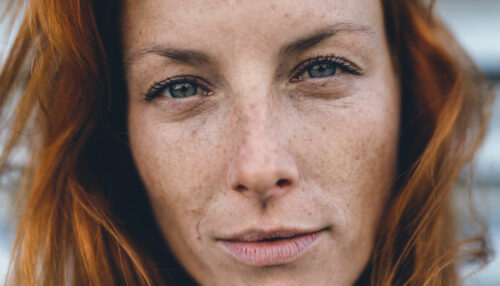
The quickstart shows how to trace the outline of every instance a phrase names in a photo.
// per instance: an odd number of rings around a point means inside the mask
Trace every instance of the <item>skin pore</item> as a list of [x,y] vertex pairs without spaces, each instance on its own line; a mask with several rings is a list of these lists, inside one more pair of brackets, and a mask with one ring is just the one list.
[[[124,3],[121,20],[122,43],[129,104],[128,123],[131,150],[140,175],[146,187],[158,223],[168,245],[182,266],[200,285],[353,285],[369,261],[379,220],[395,174],[400,108],[400,95],[385,36],[381,3],[373,0],[271,0],[267,1],[239,0],[178,1],[172,0],[129,0]],[[246,260],[228,249],[231,240],[251,239],[257,233],[277,234],[281,232],[314,234],[314,241],[294,256],[279,260],[258,256]]]

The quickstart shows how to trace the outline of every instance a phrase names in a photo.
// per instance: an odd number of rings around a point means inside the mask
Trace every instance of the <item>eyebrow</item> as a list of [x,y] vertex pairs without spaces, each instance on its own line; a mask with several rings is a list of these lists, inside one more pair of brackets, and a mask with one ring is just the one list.
[[[317,45],[327,39],[339,33],[346,32],[354,33],[359,32],[369,35],[374,35],[375,33],[372,27],[359,24],[358,23],[342,22],[315,30],[308,34],[283,46],[278,54],[283,55],[297,54],[305,51]],[[203,64],[208,64],[216,61],[207,54],[198,50],[175,48],[159,45],[153,45],[155,46],[145,48],[138,50],[123,58],[123,63],[126,69],[128,67],[142,58],[149,55],[157,55],[168,58],[179,63],[193,66]]]
[[205,64],[212,62],[212,59],[206,54],[200,51],[187,49],[180,49],[156,45],[151,47],[145,48],[138,51],[132,53],[128,56],[124,57],[123,62],[126,67],[129,66],[135,62],[148,55],[157,55],[169,58],[174,61],[190,65]]
[[338,23],[333,25],[318,29],[301,38],[290,43],[285,45],[280,51],[280,55],[296,54],[307,50],[317,45],[327,39],[339,33],[348,32],[353,33],[360,32],[372,36],[376,33],[371,27],[355,23],[345,23]]

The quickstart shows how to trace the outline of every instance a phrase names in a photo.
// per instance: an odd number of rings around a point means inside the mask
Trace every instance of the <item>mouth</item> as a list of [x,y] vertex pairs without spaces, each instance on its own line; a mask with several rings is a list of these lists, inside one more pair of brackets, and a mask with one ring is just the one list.
[[326,229],[312,231],[294,231],[282,230],[269,232],[255,231],[248,232],[226,239],[222,239],[218,240],[226,251],[230,253],[235,258],[240,262],[250,266],[271,266],[287,264],[294,262],[313,244]]

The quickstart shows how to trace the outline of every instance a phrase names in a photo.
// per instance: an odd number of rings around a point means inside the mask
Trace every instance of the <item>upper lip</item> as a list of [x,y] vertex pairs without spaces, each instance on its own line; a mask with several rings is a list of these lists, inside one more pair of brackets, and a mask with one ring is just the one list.
[[268,231],[262,230],[249,230],[241,232],[235,235],[230,236],[226,238],[221,238],[220,240],[228,241],[241,242],[254,242],[271,239],[282,238],[291,238],[296,236],[309,234],[324,230],[326,229],[303,230],[283,229],[279,229],[275,230]]

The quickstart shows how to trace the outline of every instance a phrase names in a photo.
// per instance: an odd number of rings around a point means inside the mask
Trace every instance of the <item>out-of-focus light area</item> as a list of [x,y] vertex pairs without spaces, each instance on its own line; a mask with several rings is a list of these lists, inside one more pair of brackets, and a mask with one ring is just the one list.
[[438,12],[454,33],[458,40],[465,48],[476,62],[485,72],[500,77],[500,0],[436,0],[436,8]]
[[[484,269],[470,276],[466,281],[466,285],[500,286],[500,0],[438,0],[435,9],[479,66],[491,80],[495,88],[495,101],[489,130],[485,141],[479,153],[476,161],[475,184],[474,188],[479,212],[488,221],[489,227],[490,241],[499,255]],[[13,204],[7,191],[0,190],[0,282],[5,277],[13,239]],[[5,51],[12,45],[13,37],[7,37],[7,30],[11,30],[5,21],[0,23],[0,65],[5,57]],[[0,176],[0,188],[7,188],[8,180]],[[4,10],[5,1],[0,0],[0,16]],[[0,115],[0,120],[4,119],[4,115]],[[4,139],[0,138],[0,147]]]
[[500,0],[437,0],[435,9],[473,59],[490,79],[494,86],[495,92],[495,100],[489,129],[485,141],[478,154],[475,164],[475,181],[474,188],[478,211],[483,218],[487,220],[489,227],[490,241],[497,254],[492,262],[484,269],[470,276],[466,281],[466,286],[480,285],[485,286],[500,286]]

